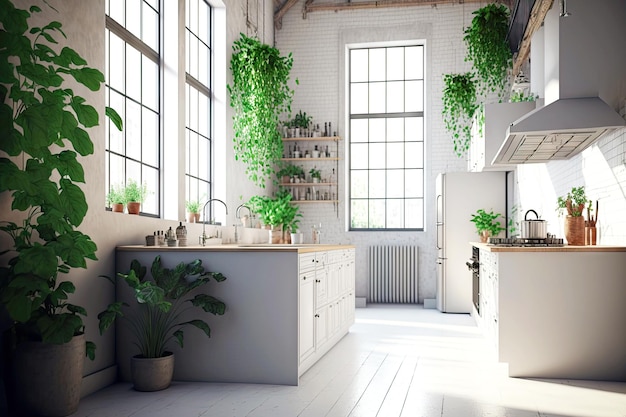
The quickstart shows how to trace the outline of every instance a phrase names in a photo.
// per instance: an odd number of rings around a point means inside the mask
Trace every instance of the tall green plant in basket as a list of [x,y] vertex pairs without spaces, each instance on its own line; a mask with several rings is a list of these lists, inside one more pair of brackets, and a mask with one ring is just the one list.
[[444,74],[444,88],[442,96],[443,106],[442,114],[446,130],[452,134],[455,155],[462,157],[469,148],[471,140],[471,129],[472,119],[478,107],[474,77],[473,73],[465,73],[463,74]]
[[234,42],[230,67],[233,77],[232,85],[227,86],[230,97],[230,105],[235,111],[233,117],[235,159],[243,162],[247,165],[246,174],[255,184],[264,188],[266,179],[274,173],[274,167],[283,155],[282,135],[278,132],[279,118],[283,113],[290,113],[293,93],[288,84],[293,61],[291,54],[285,57],[275,48],[263,44],[258,40],[241,34],[241,38]]
[[470,26],[466,28],[464,39],[468,48],[466,61],[471,61],[479,83],[479,91],[482,95],[492,92],[497,93],[500,99],[504,98],[506,86],[508,82],[508,73],[512,66],[512,53],[506,39],[509,25],[509,10],[505,5],[493,3],[476,10]]
[[[85,308],[68,302],[69,295],[76,290],[72,281],[61,279],[73,268],[87,268],[86,259],[96,260],[96,245],[90,237],[77,230],[86,215],[88,206],[83,190],[76,184],[85,182],[84,170],[78,157],[93,154],[94,146],[87,129],[99,124],[98,111],[73,90],[67,81],[75,81],[94,91],[98,91],[105,79],[99,70],[89,67],[84,59],[70,47],[58,48],[57,38],[66,36],[59,21],[53,21],[42,27],[30,27],[28,21],[32,14],[42,11],[35,5],[28,10],[17,9],[9,0],[0,0],[0,151],[9,157],[0,157],[0,193],[10,192],[12,197],[11,209],[25,214],[20,224],[10,221],[2,221],[0,229],[12,239],[13,247],[4,249],[0,254],[9,256],[8,265],[0,268],[0,302],[12,319],[16,341],[35,341],[47,344],[64,344],[85,331],[81,316],[87,315]],[[121,119],[113,109],[106,108],[105,113],[121,130]],[[96,345],[87,341],[87,355],[93,358]]]

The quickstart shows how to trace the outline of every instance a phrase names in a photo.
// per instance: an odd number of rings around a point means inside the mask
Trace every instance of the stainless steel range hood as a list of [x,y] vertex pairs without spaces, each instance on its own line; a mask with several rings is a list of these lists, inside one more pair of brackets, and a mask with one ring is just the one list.
[[[532,111],[513,122],[503,134],[504,140],[492,163],[503,164],[539,163],[567,159],[582,151],[603,135],[615,129],[626,126],[626,121],[614,109],[623,98],[623,89],[626,84],[626,32],[623,28],[626,17],[626,0],[567,0],[568,17],[560,17],[560,1],[555,1],[544,21],[544,25],[531,40],[531,83],[535,75],[542,81],[536,93],[545,98],[546,105]],[[538,51],[533,61],[533,50]]]
[[567,159],[580,152],[605,133],[626,126],[626,121],[601,99],[597,97],[585,98],[560,99],[548,105],[534,110],[512,123],[507,130],[506,138],[494,160],[493,164],[502,164],[539,163]]

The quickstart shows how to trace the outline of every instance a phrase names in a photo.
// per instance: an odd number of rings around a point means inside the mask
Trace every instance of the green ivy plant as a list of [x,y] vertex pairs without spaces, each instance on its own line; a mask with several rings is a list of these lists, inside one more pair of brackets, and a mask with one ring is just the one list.
[[506,39],[509,25],[509,9],[503,4],[492,3],[473,12],[474,16],[470,26],[466,28],[464,37],[467,47],[466,61],[471,61],[477,78],[479,82],[479,92],[483,95],[490,92],[496,92],[501,100],[504,96],[506,86],[508,82],[508,72],[512,67],[512,53]]
[[288,84],[293,63],[292,55],[282,56],[276,48],[263,44],[258,40],[241,34],[240,39],[234,42],[230,67],[233,77],[232,85],[227,86],[230,97],[230,105],[234,110],[233,121],[235,158],[247,164],[246,173],[248,178],[260,187],[265,188],[265,180],[273,174],[275,166],[282,156],[283,152],[282,134],[278,131],[279,117],[284,113],[290,113],[293,95],[293,91]]
[[512,103],[517,102],[528,102],[535,101],[538,99],[538,95],[535,94],[531,92],[527,94],[523,91],[516,91],[510,95],[509,101]]
[[457,156],[461,157],[468,151],[471,140],[471,129],[472,119],[478,106],[477,102],[476,87],[473,73],[465,73],[463,74],[444,74],[444,88],[442,96],[443,106],[442,114],[446,130],[451,133],[453,137],[454,151]]
[[[86,308],[68,302],[69,295],[75,292],[74,283],[61,278],[73,268],[87,268],[87,259],[96,260],[96,245],[89,236],[77,230],[86,215],[88,205],[83,190],[76,184],[85,182],[84,170],[77,155],[85,157],[95,151],[87,129],[99,124],[98,111],[74,91],[66,81],[73,80],[96,92],[104,82],[104,76],[99,70],[89,67],[84,59],[70,47],[58,48],[57,36],[66,37],[60,22],[53,21],[43,26],[29,26],[28,21],[32,14],[42,12],[38,6],[31,6],[29,10],[17,9],[10,0],[0,0],[0,150],[9,157],[0,157],[0,193],[10,192],[12,197],[11,210],[26,213],[20,225],[10,221],[2,221],[0,229],[12,239],[13,246],[0,253],[11,256],[7,266],[0,267],[0,302],[13,321],[12,330],[17,342],[36,341],[52,344],[63,344],[85,331],[82,316],[87,315]],[[121,118],[112,108],[106,108],[105,113],[120,130]],[[87,341],[86,352],[91,359],[95,354],[95,344]]]

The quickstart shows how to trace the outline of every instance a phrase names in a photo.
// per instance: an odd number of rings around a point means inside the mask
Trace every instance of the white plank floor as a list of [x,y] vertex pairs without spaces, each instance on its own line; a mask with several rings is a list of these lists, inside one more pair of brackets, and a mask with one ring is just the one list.
[[356,322],[347,336],[319,362],[303,375],[299,387],[270,385],[174,382],[169,389],[154,393],[135,392],[129,383],[118,383],[82,399],[78,411],[72,416],[89,417],[217,417],[345,417],[349,416],[412,417],[626,417],[626,383],[558,380],[509,379],[504,366],[493,361],[491,351],[469,315],[450,315],[424,309],[420,306],[371,305],[364,309],[357,309]]

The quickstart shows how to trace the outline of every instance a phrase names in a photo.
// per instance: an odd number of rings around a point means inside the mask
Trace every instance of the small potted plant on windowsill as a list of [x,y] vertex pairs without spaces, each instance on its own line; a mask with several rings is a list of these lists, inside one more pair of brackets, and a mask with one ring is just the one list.
[[145,183],[142,185],[138,184],[135,180],[129,179],[124,190],[124,193],[127,209],[128,214],[139,214],[141,205],[144,201],[147,194],[147,186]]
[[499,213],[494,213],[493,210],[488,213],[483,209],[478,209],[476,214],[472,214],[472,218],[470,221],[474,223],[477,231],[480,237],[481,242],[485,243],[490,236],[496,237],[501,231],[506,230],[501,225],[500,221],[495,220],[503,215]]
[[106,198],[107,202],[107,205],[111,207],[112,211],[115,212],[123,213],[125,204],[126,204],[125,196],[123,187],[119,185],[115,185],[117,186],[112,186]]
[[190,200],[186,201],[186,208],[188,215],[188,222],[191,223],[199,223],[200,221],[200,201],[198,200]]

